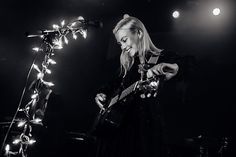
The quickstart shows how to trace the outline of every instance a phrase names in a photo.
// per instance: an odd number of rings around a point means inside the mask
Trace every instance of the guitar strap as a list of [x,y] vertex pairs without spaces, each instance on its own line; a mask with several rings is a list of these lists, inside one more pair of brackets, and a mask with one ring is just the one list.
[[156,56],[153,55],[149,58],[148,63],[149,64],[157,64],[157,63],[159,56],[154,55]]

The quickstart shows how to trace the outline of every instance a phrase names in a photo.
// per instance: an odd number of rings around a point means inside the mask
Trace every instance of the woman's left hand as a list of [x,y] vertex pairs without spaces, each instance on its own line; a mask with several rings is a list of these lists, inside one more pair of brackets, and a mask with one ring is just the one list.
[[168,63],[160,63],[156,65],[149,69],[148,68],[147,74],[147,78],[150,78],[154,76],[159,76],[163,75],[165,76],[165,80],[168,80],[175,76],[177,73],[179,68],[177,64],[175,63],[172,64]]

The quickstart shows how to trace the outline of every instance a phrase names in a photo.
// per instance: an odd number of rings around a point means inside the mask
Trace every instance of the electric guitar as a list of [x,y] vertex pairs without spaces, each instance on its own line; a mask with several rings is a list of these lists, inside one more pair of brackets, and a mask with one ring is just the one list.
[[95,120],[95,122],[93,126],[93,131],[98,131],[98,132],[103,130],[114,129],[118,128],[122,123],[124,117],[129,107],[129,104],[125,102],[127,102],[128,97],[136,93],[140,94],[141,98],[153,96],[154,97],[156,97],[160,84],[161,79],[156,77],[154,77],[144,80],[140,80],[135,82],[118,94],[111,98],[105,106],[108,106],[104,109],[101,109],[98,115]]

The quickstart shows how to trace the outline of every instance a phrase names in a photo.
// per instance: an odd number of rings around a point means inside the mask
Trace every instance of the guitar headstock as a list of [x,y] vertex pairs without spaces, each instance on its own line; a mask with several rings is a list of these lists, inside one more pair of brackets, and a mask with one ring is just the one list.
[[140,80],[137,86],[137,88],[141,93],[141,98],[152,97],[150,96],[156,97],[157,95],[158,90],[160,83],[160,78],[152,77],[150,78],[148,78],[144,80]]

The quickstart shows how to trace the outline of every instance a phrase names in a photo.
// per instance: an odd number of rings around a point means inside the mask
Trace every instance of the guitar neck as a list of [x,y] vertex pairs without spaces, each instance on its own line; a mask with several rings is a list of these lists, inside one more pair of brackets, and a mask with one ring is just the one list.
[[124,90],[122,92],[120,95],[119,100],[121,100],[130,94],[135,91],[136,87],[137,87],[138,81],[137,81]]
[[120,95],[117,95],[112,98],[108,106],[108,109],[110,107],[119,101],[123,99],[130,94],[135,91],[135,90],[137,86],[139,81],[136,81],[136,82],[129,86],[129,87],[122,91]]

